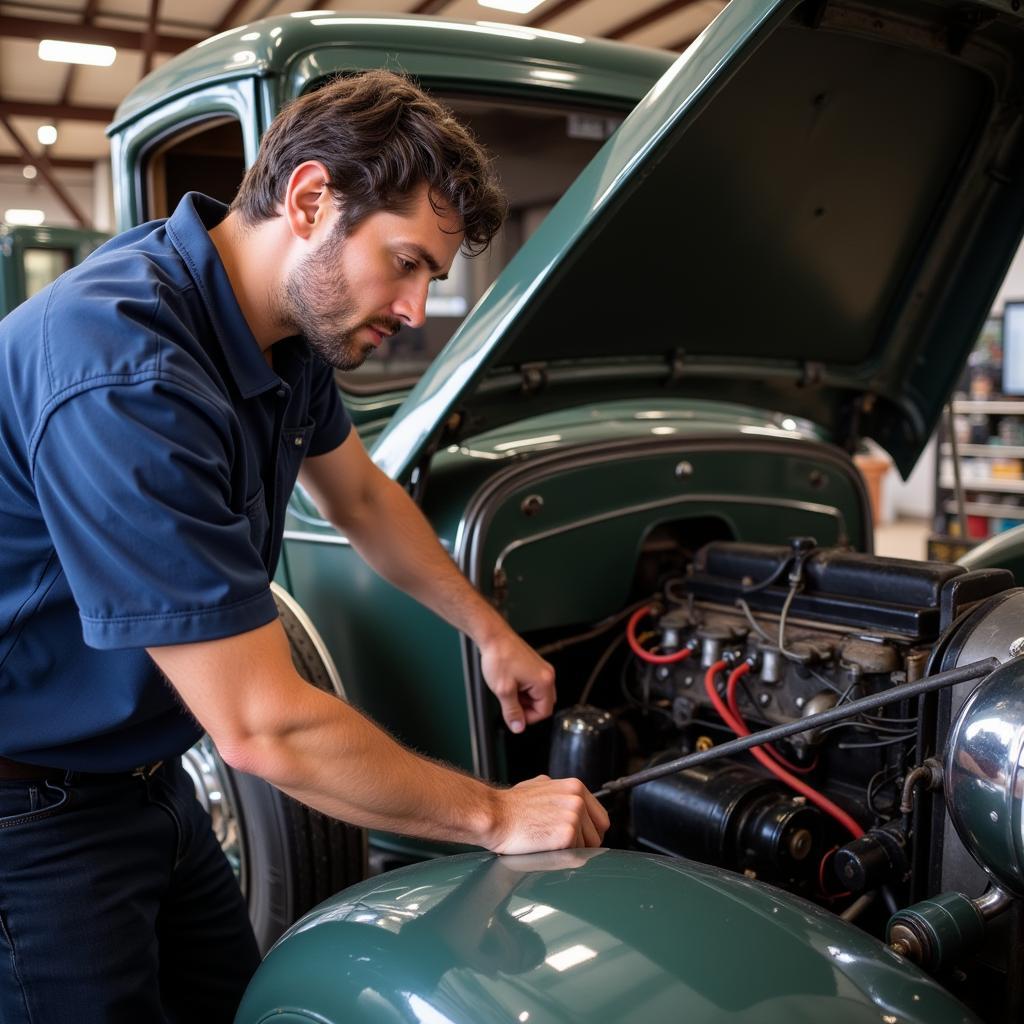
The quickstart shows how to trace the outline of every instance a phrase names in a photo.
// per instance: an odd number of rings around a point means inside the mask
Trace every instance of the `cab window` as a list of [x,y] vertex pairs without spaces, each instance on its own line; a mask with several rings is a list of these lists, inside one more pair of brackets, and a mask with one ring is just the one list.
[[25,287],[25,299],[30,298],[63,273],[72,267],[74,261],[72,251],[68,249],[36,247],[26,247],[23,251],[23,268]]
[[190,191],[198,191],[227,204],[233,199],[245,173],[244,143],[240,124],[236,119],[223,116],[190,124],[169,137],[164,137],[147,155],[144,164],[146,219],[167,217],[171,214],[184,194]]
[[505,100],[487,100],[437,95],[465,123],[492,155],[509,203],[509,218],[486,252],[470,260],[458,255],[446,281],[433,283],[428,294],[426,323],[420,329],[403,328],[385,342],[378,351],[357,370],[336,374],[342,388],[353,393],[370,393],[411,386],[448,341],[474,305],[621,121],[621,113],[545,103],[515,104]]

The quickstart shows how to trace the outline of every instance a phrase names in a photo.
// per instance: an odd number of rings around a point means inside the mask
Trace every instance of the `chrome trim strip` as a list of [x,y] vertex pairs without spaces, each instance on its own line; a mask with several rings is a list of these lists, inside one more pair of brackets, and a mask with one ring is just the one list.
[[315,543],[351,546],[351,541],[343,535],[339,534],[319,534],[298,530],[286,530],[283,533],[283,540],[295,540]]
[[271,590],[276,599],[286,606],[306,632],[317,654],[321,659],[329,677],[333,691],[340,698],[347,700],[342,681],[331,656],[317,629],[305,611],[292,595],[275,582],[270,582]]
[[[304,542],[354,547],[353,543],[343,534],[320,534],[297,530],[284,530],[283,539]],[[450,543],[443,538],[438,537],[438,542],[444,550],[450,553],[451,547]]]
[[758,505],[805,511],[832,517],[838,521],[840,534],[845,534],[845,520],[837,507],[788,499],[724,496],[711,493],[704,494],[698,493],[677,496],[620,508],[613,511],[573,521],[512,542],[499,553],[494,566],[494,573],[500,572],[508,554],[523,547],[569,531],[637,513],[677,505],[701,502],[708,503]]

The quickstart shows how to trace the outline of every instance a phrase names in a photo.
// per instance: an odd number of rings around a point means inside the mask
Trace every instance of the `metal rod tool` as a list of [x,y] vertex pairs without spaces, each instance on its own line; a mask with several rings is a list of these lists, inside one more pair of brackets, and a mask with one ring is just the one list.
[[867,696],[802,719],[772,727],[722,744],[705,751],[693,753],[605,783],[594,795],[599,798],[630,789],[647,782],[723,757],[735,754],[803,732],[841,721],[904,699],[911,698],[988,675],[1002,664],[998,658],[989,658],[984,660],[943,672],[914,682],[897,685],[881,693]]

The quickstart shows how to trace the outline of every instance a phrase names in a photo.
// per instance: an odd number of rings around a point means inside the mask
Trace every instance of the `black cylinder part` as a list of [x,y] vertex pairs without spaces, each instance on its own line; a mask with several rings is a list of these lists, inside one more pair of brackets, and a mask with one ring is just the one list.
[[907,839],[904,833],[896,827],[873,828],[859,838],[848,843],[837,851],[833,860],[834,870],[841,883],[852,892],[860,893],[903,879],[908,871],[906,852]]
[[620,769],[619,758],[620,745],[618,727],[613,716],[606,710],[588,705],[580,705],[559,712],[554,718],[548,771],[552,778],[578,778],[591,790],[598,789],[608,778],[613,778]]
[[741,870],[748,868],[775,878],[792,879],[813,874],[818,860],[814,855],[821,845],[822,825],[820,811],[796,797],[775,780],[738,763],[727,763],[686,770],[637,787],[633,792],[631,802],[633,830],[638,842],[654,849]]

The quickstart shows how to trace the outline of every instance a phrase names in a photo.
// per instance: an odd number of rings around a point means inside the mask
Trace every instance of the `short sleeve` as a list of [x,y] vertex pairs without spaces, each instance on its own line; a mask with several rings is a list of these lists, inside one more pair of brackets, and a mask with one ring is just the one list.
[[101,649],[154,646],[215,639],[254,629],[277,617],[267,573],[253,544],[249,519],[231,475],[235,451],[243,442],[229,407],[190,385],[154,378],[123,385],[93,387],[67,400],[49,416],[34,453],[32,476],[40,508],[79,611],[86,644]]
[[307,455],[314,456],[325,454],[335,449],[345,441],[352,427],[350,416],[344,406],[331,368],[315,357],[311,360],[312,374],[310,397],[310,416],[317,425],[307,450]]

